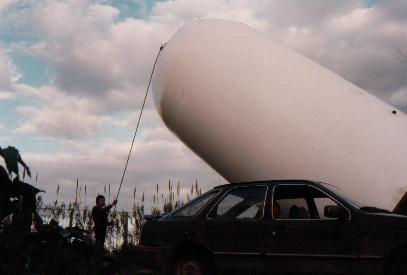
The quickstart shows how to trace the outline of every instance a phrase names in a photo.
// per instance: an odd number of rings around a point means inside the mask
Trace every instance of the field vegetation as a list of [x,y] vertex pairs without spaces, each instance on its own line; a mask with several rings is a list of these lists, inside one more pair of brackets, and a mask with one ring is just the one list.
[[[51,203],[45,203],[40,195],[38,198],[37,206],[38,212],[46,224],[53,220],[63,227],[78,227],[85,230],[90,237],[94,237],[91,213],[93,205],[88,205],[87,200],[88,191],[86,185],[81,185],[77,182],[75,196],[71,202],[67,202],[59,200],[61,189],[58,184],[56,194],[56,200]],[[144,191],[137,195],[137,189],[134,187],[132,207],[130,211],[113,208],[110,212],[109,219],[113,225],[108,228],[106,243],[106,249],[113,251],[118,251],[123,247],[137,244],[140,238],[141,230],[145,220],[144,218],[146,214],[145,205],[146,196]],[[161,189],[159,184],[156,184],[155,192],[151,198],[153,203],[150,212],[152,216],[159,216],[167,213],[189,201],[202,193],[201,189],[197,181],[187,188],[187,192],[182,192],[181,183],[173,184],[169,181]],[[110,202],[113,198],[110,185],[105,186],[103,195],[106,197],[106,201]]]

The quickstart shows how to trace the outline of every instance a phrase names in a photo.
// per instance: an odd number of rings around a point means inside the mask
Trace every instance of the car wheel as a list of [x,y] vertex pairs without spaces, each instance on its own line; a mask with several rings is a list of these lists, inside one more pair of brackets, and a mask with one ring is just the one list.
[[212,275],[211,269],[209,263],[209,262],[205,257],[196,255],[185,255],[178,257],[178,260],[176,261],[173,274],[176,275]]
[[403,252],[396,257],[393,262],[390,269],[389,275],[407,275],[407,252]]

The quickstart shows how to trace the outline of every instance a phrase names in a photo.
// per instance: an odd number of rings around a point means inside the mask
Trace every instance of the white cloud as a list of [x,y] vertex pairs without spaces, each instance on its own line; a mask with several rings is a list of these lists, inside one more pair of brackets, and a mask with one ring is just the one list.
[[13,90],[14,83],[17,82],[21,75],[19,74],[15,65],[12,60],[8,55],[6,49],[0,46],[0,92],[2,92],[4,97],[5,92]]
[[3,9],[4,10],[10,6],[18,1],[19,0],[0,0],[0,13]]
[[[73,199],[76,177],[82,184],[86,184],[88,188],[88,195],[93,200],[97,193],[102,193],[105,185],[111,184],[112,192],[116,193],[119,184],[127,155],[131,143],[119,143],[106,141],[101,144],[92,147],[88,145],[75,143],[71,147],[74,151],[70,153],[40,154],[28,154],[22,155],[27,163],[32,165],[32,170],[39,172],[39,180],[37,184],[41,187],[46,187],[50,194],[46,194],[45,199],[49,201],[55,198],[53,193],[57,185],[61,185],[61,193],[60,197],[68,201]],[[139,192],[145,191],[147,196],[152,196],[157,182],[164,191],[169,180],[181,182],[181,186],[188,189],[197,178],[203,191],[220,183],[225,183],[201,161],[173,137],[168,140],[162,138],[159,132],[155,139],[151,139],[151,135],[147,133],[147,138],[137,138],[133,153],[124,182],[120,198],[122,205],[126,207],[132,196],[132,191],[136,185]],[[151,198],[146,203],[151,207]]]
[[104,122],[109,121],[108,115],[98,113],[99,106],[90,100],[70,96],[52,87],[45,87],[38,89],[28,88],[24,85],[20,85],[20,92],[26,96],[34,96],[42,101],[43,107],[33,106],[21,106],[17,107],[17,113],[26,120],[13,131],[23,135],[28,134],[40,136],[74,140],[94,137],[97,134],[99,126]]
[[404,107],[407,106],[407,87],[405,88],[404,88],[391,94],[389,98],[389,102],[393,104],[394,106],[402,108],[406,108]]
[[94,116],[86,115],[66,106],[51,106],[51,108],[30,110],[28,113],[27,109],[19,108],[19,113],[25,115],[35,117],[20,125],[15,131],[16,133],[23,134],[32,134],[62,138],[71,139],[88,138],[94,136],[98,126],[99,118]]
[[10,92],[4,91],[5,92],[1,91],[0,92],[0,100],[16,99],[15,98],[15,94]]
[[[338,12],[334,12],[322,21],[315,19],[321,24],[309,24],[313,27],[308,27],[306,32],[296,29],[282,35],[282,40],[290,46],[308,56],[347,79],[381,98],[388,101],[392,94],[407,86],[407,62],[403,62],[402,53],[407,51],[406,45],[407,35],[406,29],[407,25],[407,18],[400,18],[389,12],[388,8],[385,3],[372,7],[354,7]],[[399,2],[399,9],[405,9],[407,4]],[[407,110],[407,105],[399,105],[403,110]]]
[[131,19],[121,22],[114,22],[119,13],[117,9],[106,5],[92,4],[85,1],[79,5],[63,2],[50,1],[43,3],[33,3],[33,10],[28,20],[34,27],[26,26],[34,31],[42,40],[26,50],[30,53],[46,60],[49,65],[55,71],[53,84],[62,90],[84,96],[103,96],[112,91],[126,91],[140,85],[145,85],[145,79],[154,56],[159,47],[162,35],[162,26],[147,21]]
[[337,16],[332,18],[329,23],[330,23],[332,29],[337,32],[348,32],[348,33],[364,31],[366,27],[370,27],[374,18],[373,18],[375,14],[375,10],[374,6],[369,8],[360,8],[352,10],[348,13],[344,14],[341,14]]

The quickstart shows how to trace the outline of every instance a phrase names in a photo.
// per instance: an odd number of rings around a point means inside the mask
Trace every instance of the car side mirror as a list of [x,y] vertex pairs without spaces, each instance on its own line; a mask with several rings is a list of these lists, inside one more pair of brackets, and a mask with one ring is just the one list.
[[338,205],[329,205],[324,207],[324,216],[330,218],[336,218],[340,220],[345,220],[349,218],[349,214],[347,210],[344,208]]

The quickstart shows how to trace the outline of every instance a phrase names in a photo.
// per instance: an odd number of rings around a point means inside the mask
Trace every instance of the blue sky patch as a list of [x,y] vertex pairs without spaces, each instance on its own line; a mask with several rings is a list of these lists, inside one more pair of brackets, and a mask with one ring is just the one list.
[[379,0],[363,0],[364,4],[369,7],[371,7],[379,3],[381,1]]
[[40,87],[48,85],[50,82],[50,75],[46,63],[40,59],[23,53],[12,53],[11,57],[14,63],[18,68],[18,70],[22,75],[18,82],[19,83],[23,83],[35,87]]
[[128,18],[145,19],[149,18],[152,9],[157,2],[164,2],[168,0],[152,0],[140,1],[124,0],[122,1],[111,1],[111,5],[119,9],[120,13],[119,20],[122,21]]

